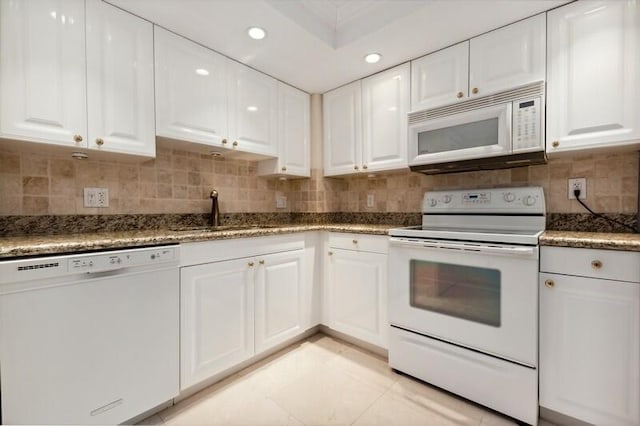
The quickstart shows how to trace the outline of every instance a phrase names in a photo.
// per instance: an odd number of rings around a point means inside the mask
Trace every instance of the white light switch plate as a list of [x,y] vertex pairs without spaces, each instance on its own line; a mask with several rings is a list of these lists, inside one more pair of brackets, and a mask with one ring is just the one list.
[[367,208],[373,208],[375,203],[375,198],[374,194],[367,194],[366,205]]
[[283,195],[279,195],[277,196],[276,197],[276,208],[286,208],[287,206],[287,197]]

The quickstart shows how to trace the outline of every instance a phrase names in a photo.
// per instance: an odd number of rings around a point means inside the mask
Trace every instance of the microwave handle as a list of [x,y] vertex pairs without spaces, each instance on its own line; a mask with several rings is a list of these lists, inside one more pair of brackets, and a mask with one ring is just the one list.
[[497,246],[482,244],[460,244],[448,242],[410,240],[392,237],[389,242],[393,245],[407,246],[410,247],[438,248],[462,250],[476,252],[526,256],[535,254],[536,247],[525,247]]

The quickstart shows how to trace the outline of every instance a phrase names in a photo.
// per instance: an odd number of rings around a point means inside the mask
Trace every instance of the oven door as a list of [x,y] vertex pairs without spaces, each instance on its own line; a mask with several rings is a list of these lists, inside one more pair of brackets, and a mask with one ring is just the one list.
[[502,244],[450,242],[396,238],[391,238],[389,252],[389,320],[391,325],[532,367],[537,366],[537,283],[539,250],[537,246],[519,246]]
[[409,165],[419,165],[484,158],[511,154],[512,146],[512,103],[506,103],[443,117],[416,122],[409,125]]

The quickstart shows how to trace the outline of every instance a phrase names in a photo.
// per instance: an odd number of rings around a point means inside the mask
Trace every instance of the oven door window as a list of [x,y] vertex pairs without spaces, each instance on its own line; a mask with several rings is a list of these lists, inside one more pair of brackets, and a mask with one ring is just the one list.
[[410,303],[412,307],[455,317],[500,328],[501,322],[501,275],[500,270],[419,260],[410,260]]

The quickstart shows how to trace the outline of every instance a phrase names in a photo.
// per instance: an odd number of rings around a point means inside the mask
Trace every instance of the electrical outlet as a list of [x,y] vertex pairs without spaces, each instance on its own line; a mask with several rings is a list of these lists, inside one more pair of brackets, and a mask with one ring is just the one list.
[[109,206],[109,194],[107,188],[92,188],[86,187],[83,194],[84,196],[84,207],[89,208],[105,208]]
[[367,194],[366,205],[367,208],[373,208],[375,203],[375,198],[374,194]]
[[569,178],[568,181],[568,199],[576,199],[574,194],[574,190],[578,189],[580,190],[580,194],[579,198],[582,200],[586,199],[587,195],[587,191],[586,178]]
[[283,195],[277,195],[276,198],[276,208],[286,208],[287,206],[287,197]]

